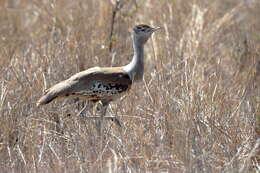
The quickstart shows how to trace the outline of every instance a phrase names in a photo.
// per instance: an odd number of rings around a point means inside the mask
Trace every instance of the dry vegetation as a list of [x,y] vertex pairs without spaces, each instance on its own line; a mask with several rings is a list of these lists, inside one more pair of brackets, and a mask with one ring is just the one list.
[[[121,0],[118,5],[115,1],[99,0],[0,0],[0,7],[0,130],[0,172],[100,172],[100,157],[103,161],[103,172],[177,172],[242,172],[259,172],[260,120],[260,111],[259,107],[260,97],[260,2],[256,0],[241,1],[237,0],[217,0],[213,1],[201,0],[128,0]],[[44,107],[36,108],[35,103],[45,89],[75,73],[93,66],[115,66],[127,64],[132,55],[130,32],[132,27],[140,23],[162,26],[164,29],[156,33],[146,46],[146,58],[144,82],[134,86],[127,97],[111,105],[108,113],[117,115],[125,127],[120,129],[112,122],[106,122],[104,150],[100,150],[100,137],[94,120],[87,120],[77,115],[83,104],[74,100],[58,100]]]

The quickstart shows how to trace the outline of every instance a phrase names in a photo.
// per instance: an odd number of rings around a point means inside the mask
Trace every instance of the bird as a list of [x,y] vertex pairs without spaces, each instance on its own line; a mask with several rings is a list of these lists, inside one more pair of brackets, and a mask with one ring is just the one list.
[[134,53],[131,61],[126,65],[118,67],[93,67],[81,72],[77,73],[66,80],[60,82],[45,91],[43,95],[37,102],[37,106],[39,106],[47,104],[58,98],[78,98],[88,100],[94,102],[100,102],[105,108],[111,102],[121,97],[127,93],[131,88],[132,84],[142,81],[144,73],[144,46],[153,33],[161,27],[152,27],[148,25],[144,24],[140,24],[135,26],[132,30],[132,37],[133,47]]

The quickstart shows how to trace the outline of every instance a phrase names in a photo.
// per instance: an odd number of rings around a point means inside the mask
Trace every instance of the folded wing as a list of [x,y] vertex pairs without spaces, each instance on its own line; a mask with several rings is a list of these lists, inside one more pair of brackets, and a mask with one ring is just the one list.
[[50,102],[59,97],[80,97],[89,100],[97,101],[100,100],[111,100],[115,99],[119,97],[123,94],[130,89],[132,82],[129,76],[122,68],[118,67],[113,67],[105,68],[95,67],[78,73],[74,75],[68,79],[57,84],[47,90],[41,98],[37,101],[37,106],[50,103]]

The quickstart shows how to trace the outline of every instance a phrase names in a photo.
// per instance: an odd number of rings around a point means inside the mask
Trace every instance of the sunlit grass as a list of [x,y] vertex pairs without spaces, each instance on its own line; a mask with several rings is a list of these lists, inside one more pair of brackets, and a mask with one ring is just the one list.
[[[124,1],[118,8],[113,21],[112,14],[116,4],[109,1],[86,1],[80,0],[66,1],[14,1],[0,1],[0,116],[0,169],[5,172],[100,172],[100,154],[103,158],[104,172],[255,172],[259,171],[259,134],[260,53],[259,20],[260,2],[254,1],[238,2],[234,0],[227,1],[221,0],[210,3],[206,1],[179,1],[175,0],[149,1]],[[160,26],[164,29],[154,34],[145,47],[146,56],[144,81],[134,86],[125,98],[111,104],[109,113],[117,115],[124,127],[120,129],[113,123],[106,122],[104,151],[100,151],[100,137],[94,120],[89,120],[76,116],[83,106],[74,100],[59,100],[38,109],[35,104],[45,89],[65,79],[78,72],[93,66],[118,66],[127,64],[132,57],[131,27],[140,23]],[[112,22],[114,28],[111,36]]]

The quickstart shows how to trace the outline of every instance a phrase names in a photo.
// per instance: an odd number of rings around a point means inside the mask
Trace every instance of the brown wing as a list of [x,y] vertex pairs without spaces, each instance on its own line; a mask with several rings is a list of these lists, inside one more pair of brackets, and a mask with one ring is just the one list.
[[70,78],[55,85],[46,91],[44,95],[41,97],[37,103],[37,106],[47,104],[53,100],[58,97],[64,97],[68,96],[79,97],[83,97],[90,100],[97,100],[106,99],[111,100],[116,97],[130,89],[132,82],[129,76],[122,68],[118,67],[114,67],[104,68],[96,67],[89,69],[76,74],[71,77]]

